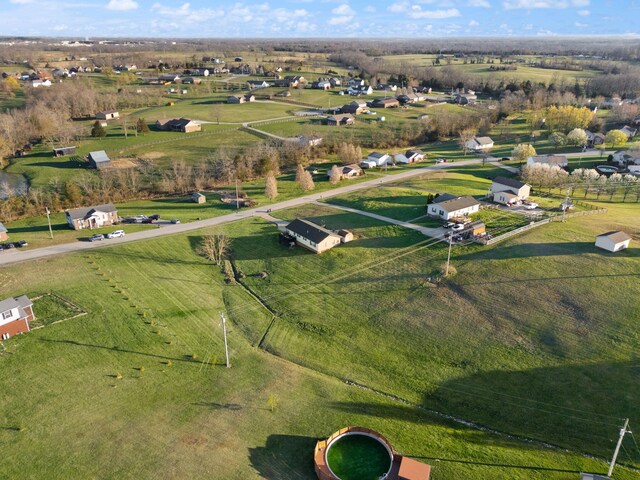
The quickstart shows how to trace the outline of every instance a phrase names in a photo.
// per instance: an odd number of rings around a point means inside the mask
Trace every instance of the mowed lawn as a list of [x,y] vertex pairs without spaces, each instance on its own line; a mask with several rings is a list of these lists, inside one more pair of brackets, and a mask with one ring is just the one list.
[[[470,246],[454,249],[452,261],[458,275],[436,287],[426,282],[446,260],[446,249],[440,244],[432,244],[418,234],[364,217],[315,206],[289,212],[288,217],[307,217],[330,228],[348,228],[355,232],[356,240],[319,256],[296,250],[291,252],[265,238],[256,245],[244,235],[233,250],[239,267],[246,273],[268,271],[268,282],[249,277],[246,282],[280,314],[263,342],[264,348],[297,363],[496,428],[607,457],[623,416],[637,417],[637,374],[633,361],[639,340],[635,323],[640,313],[636,299],[640,291],[640,250],[636,247],[614,256],[594,249],[595,234],[623,227],[638,239],[640,234],[635,205],[610,205],[608,213],[551,224],[491,247]],[[639,464],[637,456],[626,460]]]
[[[0,354],[0,441],[3,446],[3,474],[10,478],[132,478],[313,479],[312,454],[315,441],[348,424],[363,425],[383,432],[398,451],[434,464],[434,479],[564,479],[583,470],[604,472],[606,465],[577,455],[551,450],[445,421],[420,409],[344,383],[338,378],[304,368],[257,348],[273,316],[239,285],[226,285],[218,269],[193,253],[204,231],[7,267],[0,272],[1,296],[52,291],[84,309],[88,314],[6,341],[7,352]],[[235,241],[239,265],[250,275],[257,266],[270,272],[269,284],[279,285],[292,260],[304,269],[291,288],[300,287],[315,263],[323,276],[338,267],[337,254],[353,260],[344,247],[322,257],[279,247],[274,227],[263,222],[245,221],[226,229]],[[315,318],[286,316],[276,321],[290,323],[297,336],[314,342],[328,335],[336,340],[324,354],[324,362],[344,366],[344,345],[360,342],[360,362],[368,360],[366,332],[357,326],[358,336],[347,342],[331,320],[334,301],[328,301],[329,310]],[[387,226],[360,224],[357,229],[360,243],[369,235],[371,253],[361,260],[370,260],[376,250],[401,248],[418,240],[413,235]],[[225,369],[219,311],[227,311],[232,369]],[[357,313],[353,307],[340,315],[345,327]],[[278,353],[287,352],[283,345],[275,346],[271,337],[267,347]],[[38,316],[59,315],[42,304]],[[617,478],[630,480],[633,475],[621,469]],[[401,355],[377,360],[396,364]],[[354,219],[335,219],[335,223],[355,224]],[[354,251],[363,252],[367,247],[353,243]],[[275,394],[275,408],[271,408],[267,399]],[[319,290],[325,282],[308,283]],[[305,292],[297,298],[311,299]]]

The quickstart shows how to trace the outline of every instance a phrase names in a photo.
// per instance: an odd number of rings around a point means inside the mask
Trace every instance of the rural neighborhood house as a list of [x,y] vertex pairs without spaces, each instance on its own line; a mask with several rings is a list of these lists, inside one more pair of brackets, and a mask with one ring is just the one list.
[[435,198],[434,202],[427,206],[428,214],[432,216],[447,220],[455,218],[464,217],[479,211],[480,203],[471,196],[465,196],[459,197],[448,194],[443,194]]
[[0,338],[5,341],[12,336],[30,331],[30,327],[29,323],[35,319],[32,301],[25,295],[13,298],[10,298],[0,301]]
[[70,227],[75,230],[100,228],[100,227],[113,225],[119,221],[116,207],[112,203],[89,207],[72,209],[65,211],[67,220]]

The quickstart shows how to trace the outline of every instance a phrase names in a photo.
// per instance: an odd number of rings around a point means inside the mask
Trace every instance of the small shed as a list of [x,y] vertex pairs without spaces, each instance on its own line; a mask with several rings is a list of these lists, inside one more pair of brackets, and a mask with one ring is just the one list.
[[98,169],[102,169],[111,165],[111,160],[103,149],[100,151],[90,152],[87,158],[90,165],[94,168]]
[[105,120],[118,119],[119,117],[119,112],[114,110],[108,110],[110,111],[106,111],[98,112],[96,115],[96,119],[101,120]]
[[631,236],[622,231],[612,231],[596,236],[595,246],[611,252],[616,252],[628,248],[629,244],[631,240]]
[[350,242],[354,240],[354,236],[352,232],[348,230],[342,229],[337,231],[337,233],[340,237],[341,239],[341,243],[346,243]]
[[0,224],[0,241],[6,241],[8,238],[8,232],[5,226],[1,223]]
[[191,194],[191,198],[193,202],[198,204],[202,204],[206,203],[206,196],[198,192]]
[[71,155],[75,153],[77,147],[75,146],[71,146],[69,147],[65,147],[55,148],[53,149],[53,153],[54,157],[58,157]]

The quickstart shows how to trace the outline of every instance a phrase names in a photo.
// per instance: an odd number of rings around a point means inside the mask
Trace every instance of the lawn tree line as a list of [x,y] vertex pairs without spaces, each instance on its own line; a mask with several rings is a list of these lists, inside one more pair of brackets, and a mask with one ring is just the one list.
[[535,163],[531,165],[523,165],[521,176],[524,181],[539,189],[546,188],[549,192],[553,189],[558,189],[559,193],[563,194],[568,190],[571,196],[582,194],[585,199],[592,193],[596,200],[602,198],[612,200],[615,195],[622,195],[622,202],[627,201],[628,198],[640,202],[640,182],[635,175],[615,173],[609,176],[600,174],[594,169],[588,169],[578,168],[569,173],[565,170],[557,166]]

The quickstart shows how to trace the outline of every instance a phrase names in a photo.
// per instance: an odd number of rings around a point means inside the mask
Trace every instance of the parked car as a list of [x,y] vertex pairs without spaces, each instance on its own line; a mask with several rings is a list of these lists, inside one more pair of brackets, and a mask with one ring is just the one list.
[[15,248],[15,246],[13,242],[8,242],[3,244],[4,249],[10,249]]
[[179,219],[171,219],[170,222],[172,224],[179,224],[181,223]]
[[451,227],[452,231],[462,231],[464,228],[464,224],[460,223],[457,223]]
[[139,223],[146,224],[151,224],[153,223],[153,219],[149,218],[148,218],[141,220],[141,222]]
[[118,238],[123,237],[125,236],[125,232],[122,230],[116,230],[107,234],[107,238],[111,239],[112,238]]
[[128,218],[123,218],[121,221],[121,223],[126,224],[131,224],[136,223],[136,219],[135,218],[127,217]]
[[446,222],[443,226],[444,228],[449,229],[455,226],[456,224],[453,222]]
[[537,208],[538,206],[538,204],[534,202],[528,202],[523,204],[525,209],[529,210],[533,210]]
[[137,215],[133,217],[136,223],[140,222],[141,223],[145,220],[146,220],[149,218],[145,215]]
[[105,240],[103,239],[105,238],[103,234],[93,234],[89,239],[90,242]]
[[446,163],[447,161],[447,159],[443,158],[439,158],[435,160],[435,163]]
[[21,240],[16,243],[16,246],[20,248],[28,246],[28,242],[24,240]]
[[154,214],[149,217],[151,220],[156,221],[160,220],[160,215],[158,214]]

